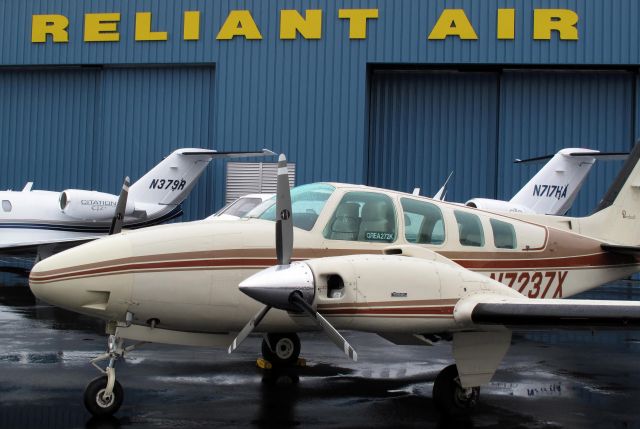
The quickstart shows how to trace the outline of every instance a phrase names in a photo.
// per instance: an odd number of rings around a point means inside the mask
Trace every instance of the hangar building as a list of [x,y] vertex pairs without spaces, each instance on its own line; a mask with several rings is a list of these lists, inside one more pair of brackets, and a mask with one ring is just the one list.
[[[20,189],[30,179],[38,189],[88,188],[117,193],[124,174],[136,178],[177,147],[206,147],[221,150],[251,150],[265,147],[285,152],[296,165],[297,184],[323,180],[356,182],[409,191],[418,186],[428,195],[435,192],[451,170],[455,172],[448,200],[462,201],[474,196],[509,198],[539,166],[515,166],[511,160],[550,154],[563,147],[585,147],[609,151],[628,151],[640,134],[638,79],[640,3],[634,0],[329,0],[216,0],[97,0],[3,1],[0,8],[0,188]],[[216,160],[186,205],[186,219],[201,218],[219,208],[225,200],[225,164]],[[597,165],[571,214],[585,214],[592,210],[619,168],[619,163]]]

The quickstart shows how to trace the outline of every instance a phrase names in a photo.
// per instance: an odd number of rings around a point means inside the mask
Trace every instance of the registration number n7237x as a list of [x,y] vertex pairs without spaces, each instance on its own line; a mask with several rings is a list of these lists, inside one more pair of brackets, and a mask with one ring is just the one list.
[[506,272],[490,273],[490,278],[496,280],[525,295],[530,298],[563,298],[562,288],[569,271],[518,271],[516,272]]

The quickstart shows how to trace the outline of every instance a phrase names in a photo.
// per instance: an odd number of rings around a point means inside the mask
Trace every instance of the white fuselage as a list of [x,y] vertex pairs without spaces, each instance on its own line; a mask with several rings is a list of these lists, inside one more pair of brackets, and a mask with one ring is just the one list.
[[[59,201],[60,193],[51,191],[34,190],[25,192],[7,191],[0,192],[0,248],[34,245],[77,240],[94,239],[107,234],[111,223],[111,219],[101,220],[84,220],[70,217],[61,210]],[[147,215],[143,218],[133,216],[125,217],[124,222],[125,227],[134,228],[156,224],[179,214],[180,210],[174,205],[145,204]]]

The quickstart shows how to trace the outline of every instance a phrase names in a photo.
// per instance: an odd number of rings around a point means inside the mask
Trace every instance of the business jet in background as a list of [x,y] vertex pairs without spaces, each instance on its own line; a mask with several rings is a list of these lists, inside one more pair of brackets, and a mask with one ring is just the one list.
[[[22,191],[0,191],[0,256],[21,259],[31,258],[42,259],[67,248],[108,234],[115,212],[118,196],[101,192],[76,189],[68,189],[61,192],[38,190],[32,190],[32,182],[28,182]],[[275,155],[267,149],[256,152],[219,152],[214,150],[194,148],[183,148],[175,151],[130,186],[128,199],[123,220],[124,227],[133,229],[161,223],[182,215],[181,203],[186,199],[207,166],[215,158],[266,156]]]
[[474,198],[466,202],[467,206],[495,212],[512,212],[534,214],[565,215],[571,207],[596,160],[625,160],[629,153],[604,153],[596,150],[576,148],[565,148],[556,153],[553,157],[545,156],[523,160],[516,159],[515,163],[526,163],[543,161],[550,159],[526,185],[512,198],[508,201],[480,198]]

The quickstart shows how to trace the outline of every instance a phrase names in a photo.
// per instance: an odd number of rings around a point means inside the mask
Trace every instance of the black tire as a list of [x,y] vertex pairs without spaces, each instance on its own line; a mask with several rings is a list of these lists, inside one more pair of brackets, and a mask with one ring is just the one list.
[[287,366],[294,365],[298,360],[301,347],[299,337],[294,333],[290,334],[268,334],[269,343],[273,346],[273,351],[269,346],[269,345],[264,338],[262,342],[262,352],[263,358],[275,366]]
[[473,411],[479,400],[480,387],[473,387],[470,395],[466,395],[459,383],[458,378],[458,371],[456,365],[450,365],[445,368],[439,373],[434,382],[433,393],[434,404],[439,411],[448,416],[467,416]]
[[97,417],[106,416],[110,416],[116,413],[122,404],[124,396],[122,387],[118,381],[115,381],[111,400],[107,402],[103,400],[102,394],[107,385],[107,376],[100,376],[91,381],[87,386],[84,393],[84,403],[86,408],[92,415]]

